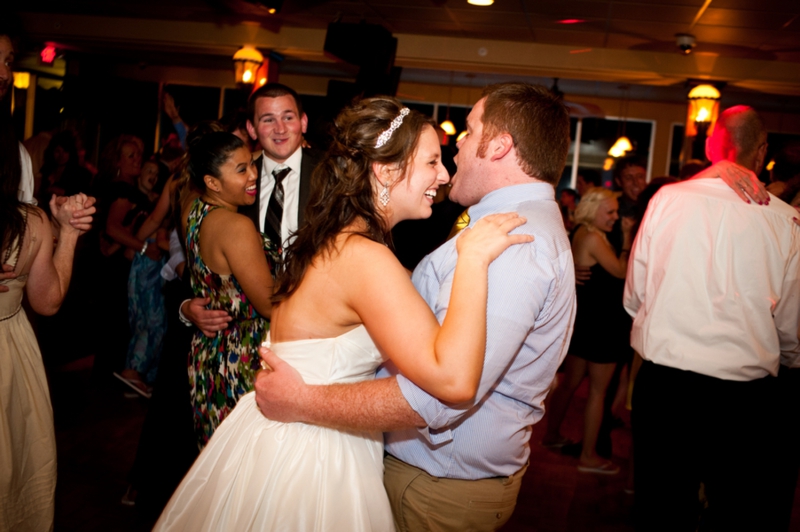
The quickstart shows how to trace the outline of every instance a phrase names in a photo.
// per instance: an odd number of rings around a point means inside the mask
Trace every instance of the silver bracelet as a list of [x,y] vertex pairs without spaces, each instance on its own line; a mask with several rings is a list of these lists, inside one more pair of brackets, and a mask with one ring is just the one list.
[[142,249],[140,250],[140,254],[143,255],[145,254],[147,249],[149,245],[149,242],[146,240],[145,239]]

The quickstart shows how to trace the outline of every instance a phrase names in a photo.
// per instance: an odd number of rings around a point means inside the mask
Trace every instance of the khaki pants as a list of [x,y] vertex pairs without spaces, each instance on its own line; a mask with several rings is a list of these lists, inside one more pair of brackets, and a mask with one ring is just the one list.
[[385,471],[384,484],[390,500],[397,532],[441,532],[494,531],[507,522],[514,510],[522,479],[527,465],[511,476],[474,480],[464,480],[433,477],[424,471],[387,454],[384,460]]

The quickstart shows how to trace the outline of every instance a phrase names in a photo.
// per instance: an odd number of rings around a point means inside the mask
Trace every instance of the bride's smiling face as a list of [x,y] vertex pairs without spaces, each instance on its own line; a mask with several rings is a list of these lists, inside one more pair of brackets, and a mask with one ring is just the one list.
[[400,176],[394,178],[396,182],[390,185],[390,201],[384,209],[388,217],[391,227],[402,220],[429,218],[432,213],[431,207],[434,201],[438,187],[449,182],[449,176],[441,160],[441,150],[438,136],[432,126],[425,126],[420,135],[414,155],[407,168],[405,177]]

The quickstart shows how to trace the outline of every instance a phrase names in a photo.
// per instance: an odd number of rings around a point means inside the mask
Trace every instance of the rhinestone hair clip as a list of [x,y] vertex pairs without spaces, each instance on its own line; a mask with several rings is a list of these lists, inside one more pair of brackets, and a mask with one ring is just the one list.
[[386,144],[390,139],[394,131],[400,127],[405,117],[409,114],[410,110],[407,108],[402,108],[398,116],[392,121],[388,129],[387,129],[379,136],[375,145],[375,148],[380,148]]

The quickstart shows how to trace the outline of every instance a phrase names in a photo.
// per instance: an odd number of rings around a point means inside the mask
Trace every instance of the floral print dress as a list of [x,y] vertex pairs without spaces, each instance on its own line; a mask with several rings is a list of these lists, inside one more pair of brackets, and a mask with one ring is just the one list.
[[[193,204],[188,218],[187,233],[187,264],[190,269],[191,284],[195,297],[209,297],[211,301],[207,308],[215,310],[225,310],[233,319],[225,330],[221,331],[213,338],[208,338],[197,329],[193,337],[188,369],[195,428],[201,451],[214,431],[230,412],[242,396],[252,390],[256,371],[260,365],[257,349],[268,328],[267,320],[259,315],[246,296],[233,275],[219,275],[211,271],[202,260],[199,249],[199,237],[200,227],[206,215],[217,207],[198,199]],[[275,266],[279,261],[278,250],[266,236],[262,235],[265,253],[273,275]]]

